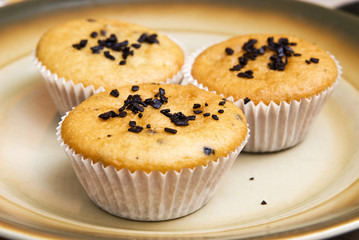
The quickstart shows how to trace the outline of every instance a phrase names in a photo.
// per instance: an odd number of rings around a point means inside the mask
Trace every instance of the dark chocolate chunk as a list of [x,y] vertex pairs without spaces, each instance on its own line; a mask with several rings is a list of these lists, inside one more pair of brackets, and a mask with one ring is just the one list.
[[126,60],[121,60],[119,63],[119,65],[125,65],[126,64]]
[[208,113],[204,113],[203,116],[206,117],[210,116],[212,114]]
[[146,128],[151,128],[151,126],[152,125],[148,124],[147,123]]
[[250,181],[254,180],[254,177],[250,177],[249,180],[252,180]]
[[139,118],[142,118],[143,116],[142,112],[141,114],[140,112],[138,115]]
[[215,150],[212,149],[208,147],[204,147],[203,150],[205,155],[208,155],[215,154]]
[[165,131],[169,133],[176,134],[177,132],[177,130],[170,128],[164,128]]
[[117,89],[113,89],[110,93],[111,96],[118,97],[119,95],[119,93]]
[[202,110],[195,110],[193,111],[195,114],[199,114],[203,112]]
[[218,113],[224,113],[224,111],[225,110],[222,109],[218,110]]
[[261,205],[267,205],[267,202],[263,200],[261,203]]
[[305,63],[310,64],[312,62],[309,60],[305,60]]
[[111,137],[113,135],[108,134],[110,135],[107,135],[107,137]]

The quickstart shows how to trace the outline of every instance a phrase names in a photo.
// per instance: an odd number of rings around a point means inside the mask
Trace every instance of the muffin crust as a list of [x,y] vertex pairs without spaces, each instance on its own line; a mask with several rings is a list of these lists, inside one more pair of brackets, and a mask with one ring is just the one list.
[[[181,68],[184,62],[184,54],[181,48],[166,36],[155,31],[135,24],[108,19],[81,19],[67,22],[51,29],[42,36],[38,43],[36,51],[36,56],[52,73],[56,73],[59,77],[63,77],[67,80],[72,80],[75,84],[82,83],[86,86],[93,85],[96,89],[102,86],[106,89],[132,84],[151,82],[165,82],[168,78],[172,78]],[[111,36],[115,36],[116,43],[120,43],[125,45],[125,41],[128,41],[127,48],[127,56],[123,57],[124,51],[110,49],[106,46],[101,49],[96,49],[100,41],[111,40]],[[158,42],[142,41],[138,41],[143,33],[150,35],[158,35],[154,38]],[[92,50],[93,46],[96,50]]]
[[[92,96],[71,111],[63,122],[61,132],[64,142],[86,158],[90,158],[95,162],[101,161],[105,166],[111,165],[118,169],[126,168],[131,171],[140,170],[148,172],[157,170],[163,172],[170,170],[179,171],[184,168],[192,168],[198,165],[205,165],[210,161],[226,156],[244,141],[248,131],[246,119],[241,110],[231,102],[223,100],[221,96],[202,90],[191,85],[185,86],[166,84],[140,84],[134,92],[133,87],[129,86],[119,88],[115,91],[107,91]],[[147,99],[161,99],[163,95],[167,100],[159,107],[150,103],[143,106],[143,111],[132,111],[129,103],[126,109],[122,108],[129,95],[139,95],[143,101]],[[120,109],[126,112],[126,116],[114,116],[110,117],[105,113],[113,112],[120,114]],[[135,131],[136,127],[141,130]]]
[[[192,67],[192,75],[194,79],[206,86],[211,90],[224,94],[225,97],[233,96],[235,100],[248,98],[256,104],[262,102],[267,105],[272,101],[278,104],[282,101],[290,102],[292,100],[298,100],[312,96],[330,87],[336,80],[338,73],[335,61],[332,58],[327,52],[311,42],[293,36],[281,35],[257,34],[238,36],[212,46],[205,50],[196,58]],[[270,59],[274,52],[267,48],[262,55],[258,55],[255,60],[249,60],[247,64],[239,71],[229,70],[238,64],[238,60],[245,52],[243,45],[251,39],[256,39],[257,41],[254,46],[258,49],[268,44],[267,39],[273,36],[275,43],[281,38],[287,38],[290,43],[296,43],[289,46],[298,56],[287,57],[287,63],[284,70],[273,70],[269,68]],[[249,70],[253,72],[252,77],[239,77],[236,75],[240,72],[244,73]],[[316,59],[320,62],[315,63]]]

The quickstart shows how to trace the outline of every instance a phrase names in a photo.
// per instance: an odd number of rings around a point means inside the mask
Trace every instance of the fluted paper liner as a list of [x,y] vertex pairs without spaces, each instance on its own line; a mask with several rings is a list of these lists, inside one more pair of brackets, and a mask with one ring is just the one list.
[[[48,69],[42,63],[36,56],[36,52],[34,50],[33,57],[33,61],[36,67],[42,75],[46,85],[48,91],[60,115],[62,116],[80,103],[88,98],[93,95],[100,92],[104,91],[106,90],[102,87],[95,89],[93,85],[85,87],[82,83],[74,84],[71,79],[65,79],[64,77],[60,77],[55,73],[53,73]],[[180,84],[183,78],[183,70],[184,64],[180,70],[176,74],[170,78],[167,78],[165,82],[160,83],[172,84]],[[187,57],[187,51],[185,47],[175,39],[172,37],[167,35],[169,38],[179,46],[180,46],[183,51],[186,61]]]
[[80,154],[78,154],[66,144],[63,141],[61,134],[61,125],[66,116],[63,116],[57,128],[57,138],[63,148],[71,161],[74,170],[79,180],[92,201],[101,208],[114,215],[128,219],[146,221],[160,221],[178,218],[189,214],[199,209],[206,204],[215,192],[224,177],[247,142],[249,134],[248,133],[243,143],[225,157],[221,157],[214,161],[210,161],[206,166],[200,165],[193,168],[184,168],[180,172],[172,170],[162,173],[158,171],[154,171],[147,173],[141,170],[131,172],[127,169],[116,170],[113,166],[105,166],[100,162],[94,163],[91,159],[85,158]]
[[[272,152],[290,148],[303,141],[314,120],[317,116],[326,101],[341,78],[342,72],[342,68],[336,58],[330,54],[336,63],[338,71],[337,79],[333,85],[315,95],[308,98],[303,98],[299,101],[293,100],[288,103],[283,100],[279,105],[272,101],[267,105],[262,102],[256,105],[252,101],[244,105],[244,99],[235,100],[232,96],[226,99],[231,100],[242,110],[246,117],[249,127],[251,131],[251,135],[246,145],[243,150],[245,152]],[[192,84],[208,91],[210,90],[201,83],[194,79],[191,73],[193,64],[197,56],[210,46],[206,46],[192,53],[188,58],[183,68],[184,74],[184,78],[181,85]]]

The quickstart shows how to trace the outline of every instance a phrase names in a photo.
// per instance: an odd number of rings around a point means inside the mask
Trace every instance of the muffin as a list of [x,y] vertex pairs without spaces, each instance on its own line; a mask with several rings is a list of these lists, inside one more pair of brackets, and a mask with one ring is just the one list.
[[318,113],[335,86],[341,74],[341,68],[333,56],[313,43],[293,36],[261,34],[252,34],[248,35],[237,36],[198,51],[193,54],[184,69],[185,78],[183,84],[191,83],[223,95],[227,98],[233,97],[235,104],[241,108],[246,116],[251,132],[251,136],[244,150],[248,152],[269,152],[282,150],[294,146],[303,140]]
[[52,28],[41,37],[37,45],[35,55],[35,63],[42,74],[59,112],[63,114],[93,94],[104,90],[127,85],[143,83],[179,83],[182,78],[181,69],[184,63],[184,52],[181,46],[165,35],[151,29],[134,24],[110,19],[80,19],[70,21]]
[[231,102],[224,99],[220,96],[198,88],[192,85],[184,86],[173,84],[141,84],[137,85],[121,87],[93,95],[73,109],[62,119],[57,130],[58,139],[71,161],[75,171],[86,192],[95,204],[114,215],[134,220],[153,221],[172,219],[184,216],[201,208],[211,197],[230,168],[247,141],[248,133],[246,118],[240,109]]

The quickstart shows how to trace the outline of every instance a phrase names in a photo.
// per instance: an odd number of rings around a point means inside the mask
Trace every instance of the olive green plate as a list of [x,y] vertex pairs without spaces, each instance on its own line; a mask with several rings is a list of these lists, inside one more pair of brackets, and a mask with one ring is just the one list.
[[[104,239],[127,238],[146,239],[157,238],[202,238],[233,239],[263,237],[267,239],[283,237],[310,238],[323,238],[336,235],[359,227],[359,78],[359,48],[357,44],[359,39],[359,20],[353,16],[304,3],[284,0],[266,1],[188,1],[180,3],[169,1],[160,2],[118,1],[66,1],[54,0],[25,2],[0,9],[0,222],[0,236],[12,238],[65,238]],[[292,34],[315,42],[335,55],[344,68],[344,77],[323,109],[304,142],[289,150],[271,154],[241,154],[218,191],[208,204],[194,214],[175,220],[160,222],[136,222],[115,217],[99,209],[90,201],[77,179],[65,154],[56,141],[55,129],[60,118],[56,112],[39,74],[32,63],[32,52],[41,34],[49,28],[70,19],[81,17],[88,18],[108,17],[138,23],[170,34],[192,51],[200,47],[238,34],[262,32]],[[264,200],[268,205],[260,204]]]

